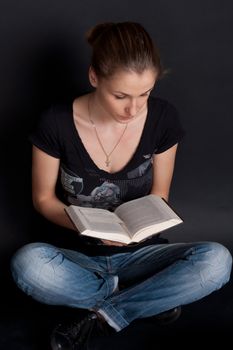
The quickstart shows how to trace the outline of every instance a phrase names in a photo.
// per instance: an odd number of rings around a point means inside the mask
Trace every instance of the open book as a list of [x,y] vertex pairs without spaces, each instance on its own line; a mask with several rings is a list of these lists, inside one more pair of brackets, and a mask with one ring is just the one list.
[[83,235],[103,239],[120,242],[128,244],[134,242],[142,241],[151,236],[178,224],[182,223],[183,221],[165,201],[157,195],[149,194],[149,195],[126,202],[117,207],[114,212],[109,211],[105,209],[93,208],[71,205],[65,208],[65,212],[67,213],[77,230]]

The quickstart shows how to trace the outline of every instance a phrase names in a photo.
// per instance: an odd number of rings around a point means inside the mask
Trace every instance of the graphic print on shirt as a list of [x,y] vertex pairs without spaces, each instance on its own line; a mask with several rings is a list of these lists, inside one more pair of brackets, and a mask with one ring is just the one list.
[[144,175],[148,169],[149,167],[152,163],[152,159],[151,155],[147,155],[150,156],[150,159],[148,159],[145,161],[139,166],[131,171],[127,173],[128,178],[130,179],[139,177]]
[[83,188],[83,179],[70,170],[68,170],[64,165],[60,167],[61,173],[61,174],[60,178],[63,189],[67,192],[76,196],[78,194],[82,192]]
[[83,178],[80,177],[72,171],[68,169],[63,165],[61,167],[61,173],[60,177],[62,186],[68,203],[85,207],[94,207],[103,208],[111,210],[120,204],[120,198],[119,200],[120,192],[120,187],[108,181],[105,181],[98,186],[93,189],[89,195],[82,194],[84,187]]
[[[142,164],[126,174],[126,179],[110,179],[98,176],[92,172],[89,172],[89,178],[84,179],[63,165],[61,165],[61,173],[60,178],[66,200],[70,204],[86,207],[94,207],[107,209],[112,211],[125,200],[130,200],[136,192],[139,197],[149,193],[152,183],[152,159],[148,159],[142,163]],[[84,193],[85,187],[85,181],[88,181],[88,185],[93,184],[92,190],[88,193]],[[86,184],[86,190],[87,188],[87,182]]]

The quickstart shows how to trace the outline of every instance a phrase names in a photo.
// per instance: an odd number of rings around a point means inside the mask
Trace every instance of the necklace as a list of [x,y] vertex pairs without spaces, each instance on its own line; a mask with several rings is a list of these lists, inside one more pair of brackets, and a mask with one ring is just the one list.
[[94,122],[91,118],[90,109],[90,97],[89,95],[88,102],[88,109],[89,119],[92,125],[97,139],[100,146],[102,150],[105,155],[106,159],[105,161],[106,167],[109,167],[110,163],[111,163],[110,158],[110,157],[116,148],[119,144],[125,133],[128,125],[128,122],[126,125],[121,135],[111,151],[108,154],[106,151],[102,143],[99,135],[97,131],[96,126]]

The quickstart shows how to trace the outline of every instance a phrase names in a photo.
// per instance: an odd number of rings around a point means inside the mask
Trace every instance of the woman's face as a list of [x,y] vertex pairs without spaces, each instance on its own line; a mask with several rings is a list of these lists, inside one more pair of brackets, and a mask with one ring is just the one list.
[[[128,123],[143,114],[147,107],[147,101],[152,90],[155,84],[157,74],[154,70],[150,69],[145,70],[140,74],[133,71],[118,70],[114,75],[109,78],[100,78],[96,76],[94,72],[90,68],[90,80],[92,84],[96,89],[95,94],[96,100],[106,116],[108,116],[116,121],[120,123]],[[93,76],[94,78],[94,84],[93,81]]]

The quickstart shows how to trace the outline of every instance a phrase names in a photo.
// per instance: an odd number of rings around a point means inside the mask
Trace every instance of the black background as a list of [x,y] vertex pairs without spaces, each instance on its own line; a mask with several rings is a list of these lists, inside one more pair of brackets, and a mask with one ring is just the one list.
[[[233,57],[232,35],[233,31],[233,0],[214,1],[188,0],[127,0],[110,1],[46,0],[35,1],[25,0],[0,0],[0,158],[1,162],[0,201],[0,231],[1,243],[0,248],[2,307],[9,308],[11,304],[17,309],[17,294],[11,281],[9,270],[9,259],[17,248],[33,239],[36,231],[39,238],[38,227],[33,227],[35,215],[31,202],[31,148],[27,136],[41,112],[52,103],[72,99],[89,88],[87,77],[90,55],[90,50],[84,38],[85,33],[91,26],[104,21],[136,21],[143,24],[160,48],[163,64],[170,69],[170,74],[157,84],[153,94],[169,100],[177,107],[187,135],[179,148],[170,200],[184,219],[184,224],[167,233],[170,241],[214,240],[224,244],[233,252],[232,224],[233,210],[233,163],[232,159],[233,141],[233,71],[232,67]],[[197,333],[215,326],[219,333],[228,331],[233,320],[232,281],[221,290],[203,301],[187,307],[185,323],[187,329],[196,329]],[[5,333],[5,343],[10,349],[9,340]],[[20,349],[19,345],[14,345],[11,349]],[[185,325],[177,323],[181,330]],[[29,326],[25,320],[25,329]],[[2,325],[4,331],[4,319]]]

